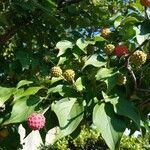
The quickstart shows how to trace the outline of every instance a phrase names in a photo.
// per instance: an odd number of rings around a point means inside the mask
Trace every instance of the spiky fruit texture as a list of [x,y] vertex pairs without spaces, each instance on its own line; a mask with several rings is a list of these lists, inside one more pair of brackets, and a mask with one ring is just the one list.
[[75,76],[75,74],[74,70],[70,69],[67,69],[64,73],[64,78],[68,81],[73,81]]
[[118,73],[117,84],[121,86],[122,85],[126,84],[127,78],[126,80],[126,76],[120,73],[119,75]]
[[112,44],[107,44],[109,45],[106,45],[104,49],[105,49],[106,54],[111,55],[113,52],[115,48],[116,47]]
[[103,28],[101,32],[101,35],[106,38],[107,37],[108,37],[110,33],[110,29],[108,28]]
[[8,129],[2,129],[0,132],[0,137],[3,138],[7,137],[9,134],[9,133]]
[[150,7],[150,0],[140,0],[141,5],[148,7]]
[[115,47],[115,55],[119,57],[124,56],[122,55],[128,54],[128,47],[124,45],[119,45]]
[[33,130],[38,130],[42,129],[45,125],[45,121],[46,123],[45,118],[43,114],[41,114],[34,113],[30,115],[27,121],[29,127]]
[[59,66],[56,66],[52,67],[51,71],[51,75],[54,77],[60,77],[62,75],[62,71],[60,67]]
[[130,60],[131,64],[135,64],[134,65],[139,67],[140,66],[144,64],[146,62],[147,58],[147,54],[139,50],[136,51],[131,55]]

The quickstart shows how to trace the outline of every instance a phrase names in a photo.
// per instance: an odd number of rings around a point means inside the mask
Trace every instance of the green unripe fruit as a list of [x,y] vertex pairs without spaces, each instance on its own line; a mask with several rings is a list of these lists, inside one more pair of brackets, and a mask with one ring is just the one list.
[[70,69],[69,69],[65,71],[64,74],[64,78],[68,81],[73,81],[75,76],[75,74],[74,70]]
[[54,66],[53,68],[52,66],[51,73],[52,77],[60,77],[62,74],[62,69],[58,66]]
[[126,80],[126,76],[120,73],[119,75],[118,73],[117,84],[117,85],[121,85],[119,86],[126,84],[127,78]]
[[44,62],[46,63],[50,63],[50,56],[46,55],[43,57]]
[[114,52],[115,46],[113,44],[109,44],[104,47],[106,54],[110,55]]
[[135,66],[139,67],[145,63],[147,59],[147,54],[139,50],[136,51],[131,55],[130,60],[131,64],[135,65]]

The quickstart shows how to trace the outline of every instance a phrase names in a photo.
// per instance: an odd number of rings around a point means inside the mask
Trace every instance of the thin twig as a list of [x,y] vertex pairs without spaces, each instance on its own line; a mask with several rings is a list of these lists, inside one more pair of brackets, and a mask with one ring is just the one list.
[[130,64],[129,60],[130,56],[127,60],[126,67],[131,75],[134,86],[134,91],[133,89],[134,92],[132,93],[136,92],[137,88],[137,80],[135,75]]
[[129,59],[129,58],[135,51],[140,49],[146,44],[150,41],[150,39],[147,39],[144,41],[137,47],[125,58],[128,59]]
[[140,108],[143,109],[146,107],[149,107],[150,103],[150,99],[146,99],[148,100],[143,101],[140,103],[139,104]]
[[[134,49],[134,50],[131,54],[126,57],[126,61],[125,65],[127,69],[131,75],[134,86],[133,94],[134,92],[135,94],[137,90],[141,90],[139,89],[141,88],[138,88],[136,76],[135,75],[130,64],[130,58],[133,53],[137,50],[141,48],[143,46],[148,42],[150,41],[150,39],[146,39],[144,42]],[[146,89],[140,89],[142,90],[147,91]]]
[[146,92],[150,92],[150,89],[147,89],[137,88],[137,91]]

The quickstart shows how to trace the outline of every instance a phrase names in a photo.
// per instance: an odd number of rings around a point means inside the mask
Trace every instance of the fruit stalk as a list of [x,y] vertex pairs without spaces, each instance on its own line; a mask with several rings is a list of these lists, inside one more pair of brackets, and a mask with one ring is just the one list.
[[[130,64],[129,59],[127,59],[126,67],[129,72],[131,75],[134,86],[133,94],[135,94],[137,90],[137,80],[135,75]],[[129,56],[129,58],[130,58],[130,57]]]

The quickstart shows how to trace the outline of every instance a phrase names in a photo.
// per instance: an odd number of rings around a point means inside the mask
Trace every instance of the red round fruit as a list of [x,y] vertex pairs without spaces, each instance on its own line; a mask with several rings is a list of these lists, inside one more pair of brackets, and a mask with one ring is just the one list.
[[150,7],[150,0],[140,0],[141,5],[148,7]]
[[43,114],[41,114],[34,113],[30,115],[27,121],[29,127],[33,130],[38,130],[42,129],[45,125],[45,121],[46,123],[45,118]]
[[128,47],[124,45],[119,45],[115,47],[115,52],[116,56],[120,57],[126,54],[128,54]]

